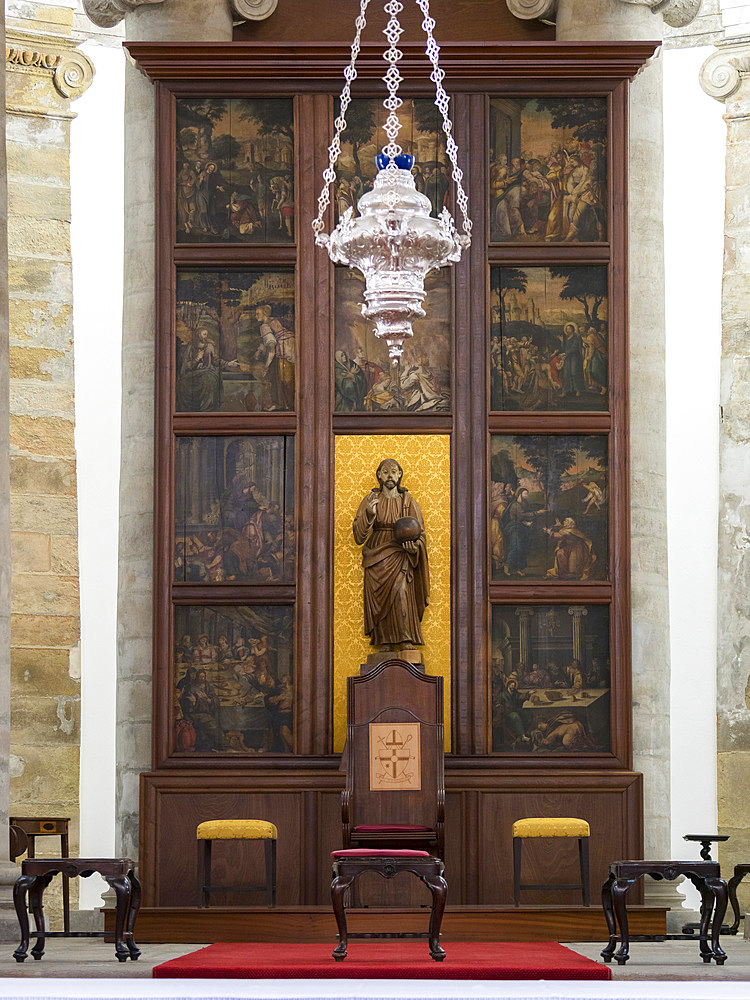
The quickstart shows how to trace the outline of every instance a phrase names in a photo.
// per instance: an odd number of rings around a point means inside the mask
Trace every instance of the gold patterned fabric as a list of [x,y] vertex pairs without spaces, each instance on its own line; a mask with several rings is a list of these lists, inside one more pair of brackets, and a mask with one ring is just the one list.
[[268,821],[248,819],[249,820],[222,820],[206,821],[198,825],[196,836],[198,840],[231,839],[277,839],[277,827]]
[[513,836],[526,838],[539,837],[590,837],[590,827],[587,821],[575,818],[540,818],[527,818],[517,821],[513,825]]
[[395,458],[404,470],[402,484],[417,499],[424,517],[429,558],[430,596],[421,624],[424,643],[422,650],[427,674],[444,676],[446,750],[450,750],[450,695],[451,623],[450,560],[451,528],[450,488],[450,434],[379,435],[336,435],[335,447],[334,598],[334,667],[333,690],[334,751],[342,751],[346,734],[346,677],[359,674],[359,668],[373,650],[364,631],[362,551],[354,540],[352,524],[363,497],[377,485],[375,472],[382,458]]

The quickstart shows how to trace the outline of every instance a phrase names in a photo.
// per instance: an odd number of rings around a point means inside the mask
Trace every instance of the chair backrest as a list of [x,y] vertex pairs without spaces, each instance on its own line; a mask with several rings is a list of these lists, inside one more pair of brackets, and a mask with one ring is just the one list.
[[374,824],[402,824],[436,829],[442,822],[444,798],[444,755],[443,678],[425,675],[405,660],[392,659],[380,664],[366,675],[347,678],[347,699],[346,785],[351,828]]

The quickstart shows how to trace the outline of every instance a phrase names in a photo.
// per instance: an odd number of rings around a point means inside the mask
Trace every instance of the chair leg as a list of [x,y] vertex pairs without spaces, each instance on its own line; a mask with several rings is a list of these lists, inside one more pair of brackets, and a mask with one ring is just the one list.
[[518,837],[513,837],[513,854],[514,876],[514,904],[517,908],[520,904],[521,867],[522,851],[522,838]]
[[579,858],[581,878],[583,905],[587,907],[590,906],[589,856],[589,837],[583,837],[578,839],[579,851]]
[[265,840],[265,861],[266,883],[266,900],[268,907],[276,906],[276,849],[277,843],[276,839],[269,838]]
[[199,905],[202,907],[208,907],[210,903],[210,895],[208,888],[211,884],[211,867],[212,841],[208,839],[198,841],[198,861],[199,883],[200,901]]

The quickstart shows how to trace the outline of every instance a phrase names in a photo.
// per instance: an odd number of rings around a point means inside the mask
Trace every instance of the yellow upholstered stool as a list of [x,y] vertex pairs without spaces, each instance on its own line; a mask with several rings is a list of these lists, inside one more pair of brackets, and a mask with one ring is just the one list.
[[[268,906],[274,906],[276,901],[276,855],[277,829],[275,825],[267,821],[247,819],[248,820],[214,820],[201,823],[197,827],[198,863],[198,882],[201,895],[201,906],[208,907],[210,892],[257,892],[265,890]],[[222,885],[218,886],[211,885],[211,866],[212,844],[214,840],[262,840],[265,845],[265,868],[266,880],[265,885],[243,886]]]
[[[587,821],[575,818],[554,818],[540,817],[517,820],[513,825],[514,893],[514,905],[520,905],[520,890],[563,889],[573,889],[582,891],[583,902],[585,906],[590,906],[589,861],[589,846],[590,828]],[[555,837],[577,838],[578,842],[581,882],[573,885],[533,884],[521,884],[521,861],[523,840],[527,838],[557,838]]]

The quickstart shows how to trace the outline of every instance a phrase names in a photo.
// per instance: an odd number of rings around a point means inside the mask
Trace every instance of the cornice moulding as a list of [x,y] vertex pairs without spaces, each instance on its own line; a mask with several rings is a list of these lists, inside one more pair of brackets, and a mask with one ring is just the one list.
[[701,86],[706,94],[722,102],[734,95],[739,88],[744,77],[750,74],[750,35],[724,40],[718,43],[717,51],[707,58],[700,70],[699,78]]

